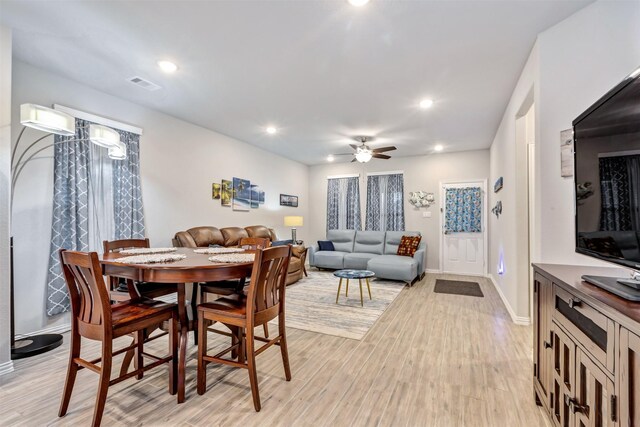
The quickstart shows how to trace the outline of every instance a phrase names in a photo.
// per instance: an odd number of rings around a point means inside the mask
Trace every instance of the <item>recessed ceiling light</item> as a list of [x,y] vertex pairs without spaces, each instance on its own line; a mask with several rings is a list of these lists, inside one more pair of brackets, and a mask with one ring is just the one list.
[[176,71],[177,71],[178,67],[175,63],[169,61],[163,60],[157,63],[161,70],[166,73],[172,73]]
[[439,144],[434,147],[434,151],[438,152],[442,151],[444,147],[441,145]]
[[425,109],[426,109],[430,108],[433,104],[433,100],[429,99],[425,99],[421,101],[420,102],[420,108]]
[[328,157],[327,155],[327,161],[329,162],[333,162],[335,159],[333,155],[329,155]]
[[366,5],[371,0],[348,0],[349,3],[353,6],[360,7]]
[[266,128],[266,132],[269,134],[274,134],[278,131],[277,130],[275,127],[271,126],[270,126]]

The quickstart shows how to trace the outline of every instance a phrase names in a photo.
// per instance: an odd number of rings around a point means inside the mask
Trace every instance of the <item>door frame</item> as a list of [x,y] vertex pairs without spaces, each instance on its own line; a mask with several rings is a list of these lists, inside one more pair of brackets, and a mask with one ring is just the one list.
[[[440,204],[439,239],[440,244],[439,253],[439,272],[444,272],[444,229],[445,185],[452,184],[481,184],[482,198],[483,207],[482,210],[482,214],[483,254],[483,262],[484,266],[483,270],[483,274],[475,276],[488,277],[488,235],[487,224],[488,208],[487,204],[488,200],[487,187],[487,178],[483,179],[453,180],[439,181]],[[473,277],[476,274],[465,274]]]

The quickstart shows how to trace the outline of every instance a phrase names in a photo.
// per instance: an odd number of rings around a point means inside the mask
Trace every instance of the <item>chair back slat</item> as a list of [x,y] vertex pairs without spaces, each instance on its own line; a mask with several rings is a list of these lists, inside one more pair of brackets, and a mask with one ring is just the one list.
[[255,314],[273,307],[284,303],[285,290],[286,286],[286,276],[291,254],[291,245],[286,246],[280,246],[256,251],[255,259],[248,294],[248,313]]
[[269,248],[271,246],[271,242],[269,238],[251,237],[247,237],[240,239],[238,246],[241,247],[245,247],[252,250],[263,249]]
[[103,248],[105,254],[119,251],[123,249],[138,248],[150,248],[150,243],[148,238],[144,239],[125,239],[109,241],[103,241]]
[[73,315],[79,322],[95,325],[111,324],[111,309],[108,292],[103,279],[102,270],[99,263],[97,253],[93,252],[88,253],[82,252],[67,251],[63,249],[60,253],[61,263],[70,297]]

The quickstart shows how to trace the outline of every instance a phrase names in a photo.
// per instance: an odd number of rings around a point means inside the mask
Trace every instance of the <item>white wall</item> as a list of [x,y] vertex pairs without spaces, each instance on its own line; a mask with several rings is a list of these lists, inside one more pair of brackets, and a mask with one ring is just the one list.
[[[526,235],[517,228],[519,218],[516,203],[517,193],[526,192],[526,187],[515,187],[517,172],[520,167],[516,144],[516,118],[523,114],[522,108],[534,101],[535,107],[536,132],[535,235],[533,261],[538,262],[595,265],[602,262],[574,253],[573,179],[560,177],[560,131],[571,127],[571,121],[637,67],[640,60],[640,3],[599,1],[585,8],[546,31],[540,34],[515,88],[491,147],[491,180],[504,176],[504,190],[491,196],[492,203],[503,200],[504,214],[498,219],[492,218],[490,225],[490,270],[514,318],[526,321],[529,317],[529,292],[526,276],[522,277],[527,266],[517,262],[515,254]],[[497,270],[501,255],[505,259],[505,274],[499,277]]]
[[[310,211],[311,225],[309,232],[311,243],[326,238],[326,210],[327,176],[346,174],[360,174],[361,210],[364,222],[366,199],[366,172],[404,171],[405,208],[405,230],[421,231],[427,243],[427,269],[439,270],[440,232],[440,210],[439,181],[457,181],[487,179],[489,175],[489,150],[473,151],[434,154],[426,156],[406,157],[398,157],[387,160],[373,160],[368,163],[331,163],[310,167],[309,180],[310,199],[309,204],[314,208]],[[430,207],[417,209],[408,202],[407,196],[409,192],[422,190],[436,194],[436,203]],[[429,210],[432,214],[432,218],[424,218],[422,213]]]
[[[283,226],[283,216],[292,214],[301,215],[308,219],[308,167],[206,129],[111,96],[35,67],[15,61],[13,71],[13,118],[19,117],[19,105],[28,102],[49,106],[55,103],[144,128],[141,140],[141,169],[147,233],[153,245],[160,246],[170,245],[175,232],[199,225],[228,226],[243,226],[259,224],[275,227],[280,235],[288,236],[291,231]],[[26,167],[16,187],[13,232],[16,243],[16,329],[19,334],[27,333],[67,322],[67,315],[47,318],[45,312],[45,294],[51,223],[53,166],[51,149],[45,151]],[[220,200],[211,200],[211,183],[235,177],[248,179],[259,184],[266,193],[266,203],[258,209],[247,212],[236,212],[227,207],[220,206]],[[279,193],[299,195],[299,208],[291,208],[279,206]],[[40,133],[29,129],[25,135],[31,141]],[[298,236],[305,240],[307,227],[300,227]],[[14,141],[20,126],[14,126]]]
[[12,35],[10,29],[0,25],[0,94],[2,94],[0,98],[0,375],[12,370],[12,363],[10,359],[10,259],[9,255],[10,217],[9,212],[11,165],[10,155],[11,145],[11,91]]

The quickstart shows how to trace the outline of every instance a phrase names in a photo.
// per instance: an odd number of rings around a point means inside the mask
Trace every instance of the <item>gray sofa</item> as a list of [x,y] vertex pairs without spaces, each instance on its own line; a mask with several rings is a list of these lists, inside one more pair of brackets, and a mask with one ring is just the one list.
[[332,241],[336,251],[319,251],[317,246],[310,247],[308,254],[310,266],[327,269],[365,269],[373,271],[380,278],[403,281],[410,284],[424,276],[426,265],[426,242],[422,240],[418,249],[413,257],[401,256],[397,255],[397,251],[402,235],[416,236],[421,234],[417,232],[403,231],[390,231],[384,232],[376,231],[334,230],[328,230],[326,240]]

